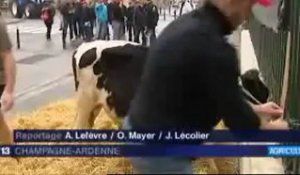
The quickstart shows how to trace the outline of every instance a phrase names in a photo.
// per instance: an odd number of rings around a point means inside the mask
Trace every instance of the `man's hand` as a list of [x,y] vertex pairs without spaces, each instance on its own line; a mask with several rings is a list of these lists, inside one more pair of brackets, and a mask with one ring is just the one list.
[[285,120],[279,119],[277,120],[266,123],[261,126],[261,129],[268,130],[288,130],[289,128],[288,124]]
[[257,105],[253,106],[254,111],[260,116],[262,122],[261,123],[261,129],[270,130],[288,130],[289,128],[288,123],[284,120],[279,118],[281,117],[283,113],[283,109],[279,106],[273,102],[269,102],[261,105]]
[[14,98],[13,93],[10,93],[6,91],[5,90],[2,96],[2,108],[4,111],[8,111],[13,107],[14,103]]
[[254,106],[254,110],[259,116],[263,116],[271,118],[271,120],[277,119],[281,117],[283,113],[283,109],[279,106],[273,102],[269,102],[261,105],[258,105]]

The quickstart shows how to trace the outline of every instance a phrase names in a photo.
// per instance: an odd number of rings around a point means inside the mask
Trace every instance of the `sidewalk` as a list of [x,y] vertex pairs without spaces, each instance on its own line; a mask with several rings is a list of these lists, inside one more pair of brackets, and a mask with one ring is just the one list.
[[13,43],[14,47],[14,55],[17,62],[17,74],[16,95],[16,99],[23,98],[29,93],[33,91],[37,91],[41,87],[46,85],[50,86],[53,82],[59,81],[66,76],[70,76],[71,71],[71,65],[72,49],[67,50],[63,50],[60,42],[61,38],[59,35],[53,36],[52,41],[47,42],[44,35],[20,35],[21,45],[20,51],[16,47],[16,36],[11,34],[11,39]]

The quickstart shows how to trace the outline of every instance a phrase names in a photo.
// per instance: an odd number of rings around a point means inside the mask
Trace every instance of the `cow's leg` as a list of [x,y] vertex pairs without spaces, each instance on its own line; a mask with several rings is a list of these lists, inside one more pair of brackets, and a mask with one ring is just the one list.
[[[122,121],[120,121],[118,116],[117,116],[115,111],[111,108],[110,108],[108,104],[108,100],[110,97],[110,93],[103,88],[98,86],[96,91],[95,93],[97,96],[97,103],[98,105],[96,106],[94,111],[95,117],[98,115],[102,108],[106,114],[118,127],[122,126]],[[92,118],[91,121],[93,123],[95,118]]]
[[93,126],[91,126],[89,121],[92,116],[93,118],[93,110],[95,106],[96,103],[95,102],[92,95],[90,93],[85,90],[83,90],[80,88],[78,92],[77,105],[77,115],[75,121],[75,128],[78,129],[89,129]]
[[92,109],[89,119],[89,124],[92,128],[94,125],[94,123],[96,118],[99,114],[102,108],[102,104],[99,104],[95,106],[94,109]]
[[112,120],[118,127],[119,128],[121,128],[123,123],[123,119],[122,119],[116,115],[116,113],[112,110],[110,110],[106,105],[104,106],[103,107],[103,108],[106,114],[110,115],[109,116]]

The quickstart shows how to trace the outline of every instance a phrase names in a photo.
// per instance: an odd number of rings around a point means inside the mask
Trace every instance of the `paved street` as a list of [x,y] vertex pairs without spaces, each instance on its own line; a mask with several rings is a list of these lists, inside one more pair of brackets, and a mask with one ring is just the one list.
[[[30,111],[44,104],[60,99],[72,97],[74,94],[74,87],[72,79],[71,59],[72,51],[75,49],[69,45],[66,51],[62,49],[61,35],[61,31],[59,31],[59,21],[56,17],[53,29],[52,41],[46,41],[45,36],[46,29],[41,20],[22,20],[16,21],[16,19],[6,18],[8,24],[7,28],[14,46],[14,54],[17,61],[17,67],[18,71],[17,74],[16,97],[16,104],[14,109],[11,113]],[[17,44],[16,31],[19,27],[20,35],[20,49],[16,48]]]

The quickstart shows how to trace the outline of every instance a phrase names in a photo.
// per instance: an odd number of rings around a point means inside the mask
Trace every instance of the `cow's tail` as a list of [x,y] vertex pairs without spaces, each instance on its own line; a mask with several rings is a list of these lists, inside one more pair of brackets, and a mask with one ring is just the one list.
[[76,63],[76,59],[75,56],[77,52],[76,50],[73,54],[72,59],[72,66],[74,79],[75,87],[76,92],[78,89],[79,83],[77,75],[77,71],[76,67],[77,67]]

